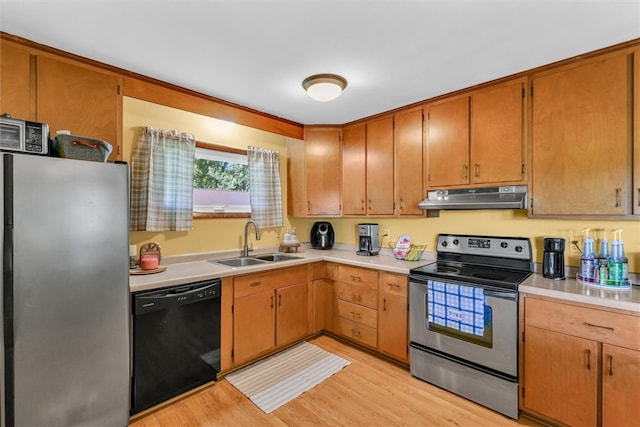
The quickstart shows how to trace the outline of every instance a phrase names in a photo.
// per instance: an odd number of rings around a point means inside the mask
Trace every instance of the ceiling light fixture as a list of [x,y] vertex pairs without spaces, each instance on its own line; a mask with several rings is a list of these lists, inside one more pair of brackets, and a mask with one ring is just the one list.
[[310,97],[315,100],[322,102],[330,101],[337,98],[346,87],[347,85],[347,80],[339,75],[331,74],[317,74],[306,78],[302,83],[302,86]]

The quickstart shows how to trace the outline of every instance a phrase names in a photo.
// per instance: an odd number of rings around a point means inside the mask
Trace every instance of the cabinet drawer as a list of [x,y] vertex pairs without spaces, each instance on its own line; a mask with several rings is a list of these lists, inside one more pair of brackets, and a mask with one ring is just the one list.
[[377,329],[366,326],[338,316],[337,321],[337,332],[342,335],[352,340],[366,345],[372,347],[377,347]]
[[337,310],[338,316],[373,328],[377,328],[377,310],[352,303],[339,299],[337,302]]
[[237,298],[268,290],[273,290],[277,288],[288,286],[307,281],[307,266],[301,266],[247,275],[234,278],[234,298]]
[[640,350],[640,316],[635,316],[610,312],[602,310],[576,306],[548,301],[527,297],[525,301],[525,324],[558,332],[633,349]]
[[336,282],[335,285],[336,295],[338,300],[342,300],[369,307],[373,309],[377,309],[377,290],[373,290],[340,282]]
[[381,280],[381,289],[383,293],[392,294],[404,297],[408,296],[407,295],[407,284],[408,280],[407,276],[403,275],[393,274],[387,273],[383,273]]
[[339,265],[337,273],[337,281],[350,284],[368,288],[373,290],[377,290],[378,272],[374,270],[360,268],[343,265]]

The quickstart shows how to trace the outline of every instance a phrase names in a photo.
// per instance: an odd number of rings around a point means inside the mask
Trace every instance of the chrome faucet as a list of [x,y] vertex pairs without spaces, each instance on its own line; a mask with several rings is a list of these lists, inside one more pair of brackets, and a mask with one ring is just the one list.
[[260,237],[259,228],[257,224],[253,219],[249,219],[245,225],[244,230],[244,243],[242,255],[244,257],[248,257],[249,250],[248,243],[248,228],[250,224],[254,224],[253,225],[255,229],[256,236],[256,240],[260,240]]

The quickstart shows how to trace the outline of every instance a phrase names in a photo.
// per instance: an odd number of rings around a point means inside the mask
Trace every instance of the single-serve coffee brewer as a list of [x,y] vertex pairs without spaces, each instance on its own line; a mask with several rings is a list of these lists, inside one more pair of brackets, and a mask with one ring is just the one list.
[[367,223],[358,224],[358,231],[359,239],[357,255],[370,256],[378,255],[380,249],[378,225],[379,224]]
[[565,280],[565,265],[564,261],[565,239],[561,238],[544,238],[543,270],[543,276],[548,279],[559,280]]

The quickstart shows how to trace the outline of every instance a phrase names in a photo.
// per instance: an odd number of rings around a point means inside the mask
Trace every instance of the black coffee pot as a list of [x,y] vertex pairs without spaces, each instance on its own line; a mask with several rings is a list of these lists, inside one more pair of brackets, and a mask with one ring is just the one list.
[[548,279],[557,280],[565,280],[565,264],[564,259],[565,239],[559,238],[544,238],[543,272],[543,276]]

